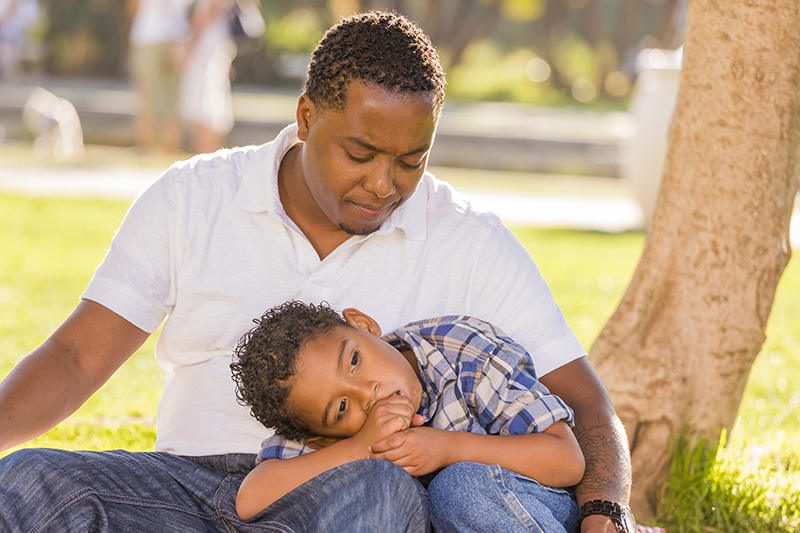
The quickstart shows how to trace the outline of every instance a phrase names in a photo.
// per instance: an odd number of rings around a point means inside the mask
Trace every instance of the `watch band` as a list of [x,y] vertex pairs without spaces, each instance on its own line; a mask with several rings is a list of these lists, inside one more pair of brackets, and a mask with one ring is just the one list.
[[604,500],[592,500],[584,504],[581,508],[581,512],[576,529],[576,533],[580,533],[583,520],[589,516],[596,515],[601,515],[609,517],[614,524],[618,533],[635,533],[636,529],[632,514],[628,508],[618,503]]

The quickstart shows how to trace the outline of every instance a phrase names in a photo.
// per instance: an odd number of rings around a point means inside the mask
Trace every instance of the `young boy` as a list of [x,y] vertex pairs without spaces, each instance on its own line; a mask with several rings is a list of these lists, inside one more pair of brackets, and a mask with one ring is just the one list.
[[[527,505],[549,508],[551,523],[536,522],[545,531],[573,531],[578,517],[577,505],[570,491],[551,488],[572,486],[581,480],[585,459],[571,431],[573,412],[538,381],[528,353],[491,324],[469,317],[449,316],[410,324],[381,338],[378,323],[357,309],[344,309],[343,318],[324,303],[317,306],[292,301],[267,311],[237,345],[232,366],[239,402],[250,407],[253,417],[277,433],[264,441],[256,468],[244,479],[237,497],[237,511],[243,519],[248,519],[309,479],[341,464],[367,458],[384,459],[403,467],[410,475],[421,476],[442,469],[428,487],[433,524],[437,531],[446,531],[445,523],[461,520],[472,530],[480,530],[480,520],[493,530],[512,531],[531,519]],[[488,478],[488,484],[477,480],[471,497],[471,488],[448,484],[448,468],[475,468],[474,479]]]

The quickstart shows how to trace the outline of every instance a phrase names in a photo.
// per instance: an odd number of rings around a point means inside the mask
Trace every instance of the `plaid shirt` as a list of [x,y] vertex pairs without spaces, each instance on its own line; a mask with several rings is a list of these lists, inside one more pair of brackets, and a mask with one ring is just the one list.
[[[418,413],[425,419],[425,425],[444,430],[467,431],[480,434],[512,435],[542,432],[559,419],[573,425],[573,411],[558,397],[550,394],[546,387],[538,381],[530,355],[499,329],[486,322],[468,316],[445,316],[438,318],[415,322],[386,335],[382,338],[400,350],[411,347],[419,364],[423,395]],[[257,462],[274,458],[285,459],[314,451],[300,443],[274,435],[264,441]]]

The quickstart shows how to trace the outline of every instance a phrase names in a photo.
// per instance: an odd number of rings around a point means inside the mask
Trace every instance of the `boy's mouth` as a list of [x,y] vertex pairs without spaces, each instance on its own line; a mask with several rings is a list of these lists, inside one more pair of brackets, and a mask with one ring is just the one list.
[[414,405],[414,400],[409,393],[401,389],[401,390],[396,391],[395,395],[399,395],[405,397]]

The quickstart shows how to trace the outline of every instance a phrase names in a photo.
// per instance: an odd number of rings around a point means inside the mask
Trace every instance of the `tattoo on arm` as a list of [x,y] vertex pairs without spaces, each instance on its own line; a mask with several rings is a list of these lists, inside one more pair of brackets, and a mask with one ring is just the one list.
[[624,502],[628,501],[630,490],[630,463],[624,433],[619,431],[621,424],[617,419],[618,429],[612,421],[601,421],[599,416],[594,420],[576,419],[574,432],[584,454],[586,466],[583,480],[574,488],[580,502],[590,499],[605,499]]

